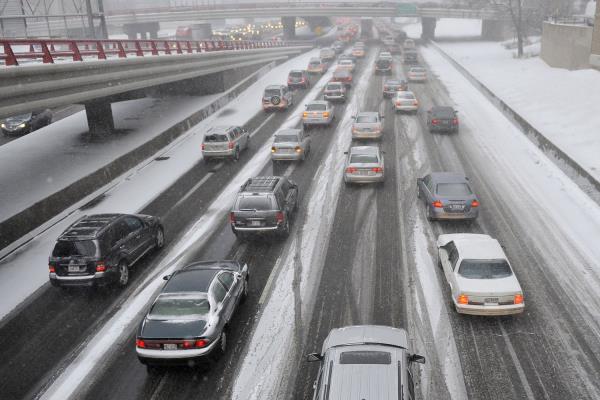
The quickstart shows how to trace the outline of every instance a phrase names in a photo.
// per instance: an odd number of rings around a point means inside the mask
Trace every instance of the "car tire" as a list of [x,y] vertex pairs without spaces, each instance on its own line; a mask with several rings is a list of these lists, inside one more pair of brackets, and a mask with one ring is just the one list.
[[434,218],[432,213],[431,210],[430,206],[426,205],[426,209],[427,219],[429,221],[434,221]]
[[284,239],[285,238],[289,237],[290,231],[289,216],[286,216],[286,218],[283,230],[282,230],[281,235]]
[[126,261],[125,260],[121,260],[118,265],[117,269],[118,273],[118,279],[117,283],[119,287],[126,287],[129,281],[129,267]]
[[232,158],[234,162],[235,162],[239,161],[240,157],[240,152],[239,147],[236,147],[234,154]]
[[440,258],[438,254],[438,258],[437,265],[439,269],[443,269],[442,263]]
[[156,236],[155,247],[156,249],[160,249],[163,247],[164,247],[165,242],[164,233],[164,229],[161,227],[160,226],[157,230]]
[[248,291],[249,279],[247,276],[246,279],[244,281],[244,285],[242,289],[242,293],[240,302],[243,303],[247,300],[248,296]]
[[218,346],[215,352],[215,361],[219,359],[225,355],[227,348],[228,343],[227,340],[227,327],[224,327],[219,338]]

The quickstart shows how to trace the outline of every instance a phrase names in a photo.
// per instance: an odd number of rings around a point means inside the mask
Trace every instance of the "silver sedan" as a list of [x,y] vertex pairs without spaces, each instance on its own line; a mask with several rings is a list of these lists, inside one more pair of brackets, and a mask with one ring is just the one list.
[[417,180],[418,197],[424,201],[427,212],[427,219],[432,220],[448,219],[457,220],[474,220],[478,215],[480,203],[472,189],[469,180],[463,174],[448,172],[435,172]]
[[383,125],[382,121],[383,117],[377,112],[361,112],[356,116],[354,118],[355,120],[352,126],[352,139],[364,140],[375,139],[377,140],[382,138],[383,132]]
[[396,111],[417,112],[419,108],[419,102],[413,92],[409,91],[402,91],[400,92],[396,92],[396,95],[392,98],[392,102]]
[[383,155],[379,148],[375,146],[353,146],[346,152],[347,156],[344,173],[344,180],[346,184],[357,183],[384,183],[384,162]]
[[317,101],[312,101],[307,104],[302,116],[302,120],[303,126],[306,129],[312,126],[317,126],[330,125],[334,118],[334,106],[330,102],[323,100],[315,100]]
[[305,160],[310,151],[311,137],[300,129],[282,129],[275,134],[271,150],[271,161],[296,160]]

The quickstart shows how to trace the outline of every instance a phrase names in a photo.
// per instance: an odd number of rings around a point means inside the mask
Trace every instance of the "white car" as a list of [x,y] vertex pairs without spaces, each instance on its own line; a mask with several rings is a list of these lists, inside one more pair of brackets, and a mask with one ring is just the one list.
[[352,60],[348,59],[343,59],[338,61],[337,69],[339,70],[342,69],[349,70],[347,71],[353,72],[355,68],[355,64]]
[[396,111],[417,112],[419,107],[419,103],[414,93],[410,91],[398,91],[392,99],[392,102]]
[[427,80],[427,72],[425,68],[421,67],[411,67],[409,71],[408,72],[408,80],[412,82],[423,82]]
[[446,280],[449,285],[453,303],[458,313],[483,316],[506,315],[522,313],[525,305],[523,291],[499,242],[486,234],[480,234],[458,233],[460,234],[443,234],[438,237],[437,244],[439,265],[443,270]]
[[302,115],[303,128],[306,130],[311,127],[316,126],[329,126],[332,122],[334,118],[334,106],[329,101],[321,100],[310,101],[305,107],[305,110]]
[[382,184],[384,181],[384,165],[383,152],[376,146],[352,146],[348,152],[344,152],[347,156],[344,172],[344,180],[346,184],[359,183],[378,183]]
[[389,52],[382,52],[379,54],[379,58],[381,59],[385,58],[389,59],[393,59],[393,57],[391,53]]

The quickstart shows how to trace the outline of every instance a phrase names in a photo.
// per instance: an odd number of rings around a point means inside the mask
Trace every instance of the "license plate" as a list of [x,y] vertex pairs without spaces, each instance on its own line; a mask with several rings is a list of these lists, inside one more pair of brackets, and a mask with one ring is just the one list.
[[255,227],[261,226],[261,221],[253,220],[255,221],[250,221],[250,226]]
[[498,304],[499,300],[499,298],[485,298],[484,302],[487,304]]
[[177,344],[169,343],[165,344],[164,345],[164,350],[177,350],[178,348]]
[[450,208],[453,210],[461,211],[464,210],[464,205],[452,204],[454,205],[450,205]]
[[80,272],[80,267],[77,265],[69,265],[68,268],[68,272]]

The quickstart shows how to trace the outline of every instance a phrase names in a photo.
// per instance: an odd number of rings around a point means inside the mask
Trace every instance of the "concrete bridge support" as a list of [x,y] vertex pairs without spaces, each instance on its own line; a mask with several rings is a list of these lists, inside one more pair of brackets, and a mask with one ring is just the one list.
[[123,32],[128,35],[128,38],[132,40],[137,39],[139,34],[139,39],[156,39],[158,36],[158,31],[160,30],[160,26],[159,22],[149,22],[145,23],[131,23],[123,25]]
[[500,20],[482,20],[482,30],[481,35],[482,39],[486,40],[495,41],[501,41],[505,40],[510,37],[511,33],[508,21]]
[[213,35],[212,30],[212,25],[209,23],[200,23],[196,24],[191,24],[192,37],[194,40],[211,39]]
[[115,131],[114,121],[112,111],[111,102],[107,99],[100,99],[97,101],[90,102],[85,104],[85,108],[88,124],[88,129],[91,136],[101,137],[111,134]]
[[421,38],[426,39],[433,40],[435,37],[435,30],[437,21],[436,18],[428,17],[423,17],[421,18],[422,30]]
[[281,19],[283,27],[283,38],[287,40],[294,39],[296,35],[295,31],[296,17],[282,17]]

